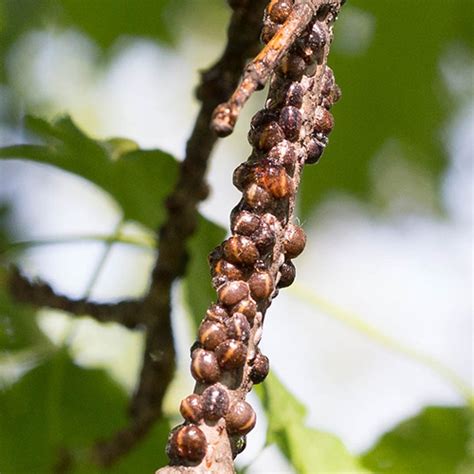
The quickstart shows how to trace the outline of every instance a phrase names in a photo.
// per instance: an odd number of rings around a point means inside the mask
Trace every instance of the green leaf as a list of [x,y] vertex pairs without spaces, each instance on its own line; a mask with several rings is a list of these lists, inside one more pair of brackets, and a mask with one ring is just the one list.
[[55,166],[61,169],[78,175],[92,182],[110,194],[123,209],[124,219],[136,221],[152,229],[156,229],[163,221],[165,214],[164,207],[160,205],[171,190],[176,178],[178,166],[173,157],[159,150],[141,150],[129,140],[116,139],[103,142],[91,139],[78,129],[69,117],[64,117],[51,124],[39,118],[27,117],[27,128],[44,139],[44,145],[22,145],[0,148],[0,158],[21,158]]
[[[301,213],[307,217],[315,205],[331,192],[344,191],[364,199],[370,198],[370,180],[372,161],[375,155],[389,139],[400,141],[404,159],[410,160],[438,182],[446,164],[446,152],[442,138],[442,129],[454,107],[454,101],[450,100],[441,84],[439,67],[441,56],[452,43],[472,41],[472,3],[468,0],[434,1],[428,3],[420,1],[373,1],[351,0],[342,10],[340,16],[341,22],[335,26],[335,42],[329,60],[343,93],[342,99],[333,109],[336,124],[327,149],[319,165],[305,169],[301,193]],[[353,32],[344,30],[344,18],[355,11],[366,13],[374,22],[374,32],[367,49],[361,54],[337,49],[338,37]]]
[[256,388],[261,399],[268,418],[267,444],[276,443],[283,453],[299,473],[303,474],[352,473],[368,473],[359,464],[355,457],[350,454],[339,439],[334,435],[310,428],[305,425],[306,411],[305,406],[292,395],[272,372],[267,378],[262,386]]
[[199,228],[195,235],[191,238],[188,246],[190,259],[184,283],[184,293],[188,307],[189,307],[195,327],[197,328],[205,314],[206,310],[210,303],[216,299],[216,294],[211,284],[210,272],[207,258],[212,249],[218,245],[225,238],[226,232],[223,228],[206,219],[201,216],[199,220]]
[[126,416],[127,398],[124,392],[104,371],[83,369],[76,366],[64,351],[60,351],[44,364],[32,370],[16,383],[0,394],[0,473],[5,474],[16,474],[30,472],[37,474],[56,472],[52,469],[58,463],[62,452],[69,452],[77,464],[73,472],[82,473],[105,472],[109,473],[150,472],[164,462],[164,445],[169,427],[165,420],[159,423],[144,443],[134,452],[113,468],[108,470],[101,470],[89,465],[90,449],[96,440],[109,437],[125,426],[127,420]]
[[473,412],[466,407],[452,407],[432,406],[424,409],[416,416],[402,422],[389,432],[383,435],[373,448],[362,457],[363,465],[378,473],[409,474],[458,474],[474,472],[474,461]]

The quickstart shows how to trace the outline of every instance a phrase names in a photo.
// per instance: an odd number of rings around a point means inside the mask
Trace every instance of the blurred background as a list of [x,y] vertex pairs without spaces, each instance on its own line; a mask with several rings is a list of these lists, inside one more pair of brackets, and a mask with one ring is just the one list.
[[[298,211],[299,219],[309,236],[306,251],[296,262],[298,277],[295,286],[280,293],[268,313],[261,347],[279,378],[308,409],[307,425],[337,435],[352,454],[364,453],[386,431],[430,405],[465,405],[466,392],[472,388],[472,238],[473,140],[474,132],[472,3],[462,0],[376,2],[349,0],[337,21],[330,63],[344,96],[333,109],[336,125],[321,164],[305,169]],[[145,148],[159,148],[180,160],[198,108],[192,92],[199,79],[199,71],[212,63],[223,49],[230,10],[224,1],[153,1],[0,0],[0,146],[36,141],[25,126],[24,115],[31,114],[50,120],[68,114],[83,132],[96,140],[122,136]],[[154,256],[152,243],[153,229],[123,219],[122,211],[115,199],[90,182],[54,167],[23,160],[1,159],[0,164],[0,227],[3,231],[2,263],[15,262],[30,276],[43,278],[60,293],[107,302],[141,295],[145,291]],[[101,325],[88,318],[74,318],[57,311],[30,311],[12,304],[3,288],[0,297],[0,389],[8,390],[49,357],[53,347],[65,349],[79,367],[105,369],[124,391],[132,392],[139,371],[143,346],[142,334],[111,324]],[[228,230],[228,213],[240,197],[231,184],[232,170],[251,152],[246,137],[250,117],[264,102],[265,90],[253,96],[232,136],[219,142],[212,159],[209,178],[213,194],[200,208],[203,215]],[[188,371],[188,347],[195,336],[180,286],[176,287],[173,317],[181,367],[165,402],[168,415],[177,419],[178,400],[193,390]],[[259,422],[237,464],[251,473],[297,472],[274,445],[265,447],[266,417],[259,407]],[[120,226],[120,233],[134,238],[140,245],[107,244],[102,241]],[[43,421],[48,431],[58,424],[54,409]],[[24,464],[14,472],[44,472]]]

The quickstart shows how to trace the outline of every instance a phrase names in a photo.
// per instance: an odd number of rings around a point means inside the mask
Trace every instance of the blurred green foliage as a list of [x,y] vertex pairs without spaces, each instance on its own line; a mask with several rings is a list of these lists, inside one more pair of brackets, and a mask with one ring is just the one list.
[[[405,159],[415,162],[437,181],[446,163],[443,129],[456,106],[441,81],[439,60],[460,44],[472,52],[472,5],[470,0],[401,1],[392,2],[352,0],[344,7],[330,61],[344,95],[334,109],[337,126],[321,165],[306,169],[302,185],[301,212],[306,218],[326,194],[342,190],[368,200],[371,192],[370,178],[374,155],[390,140],[399,141]],[[87,459],[88,448],[99,438],[111,435],[126,423],[127,394],[105,372],[77,367],[64,348],[53,349],[37,326],[34,309],[15,304],[6,291],[4,268],[0,273],[0,358],[48,345],[47,355],[0,394],[0,470],[1,474],[50,473],[66,452],[73,457],[75,473],[101,473]],[[407,474],[465,474],[472,468],[472,413],[466,408],[431,407],[389,432],[360,460],[350,454],[337,437],[305,426],[306,408],[282,385],[274,374],[258,389],[269,422],[267,444],[275,443],[300,473],[357,472],[381,472]],[[175,158],[159,150],[141,150],[128,139],[92,140],[66,116],[52,123],[30,116],[25,126],[41,143],[5,147],[0,150],[0,159],[20,158],[51,165],[91,182],[113,197],[126,219],[155,230],[164,220],[163,200],[173,186],[178,167]],[[35,28],[72,27],[86,34],[105,51],[124,37],[133,35],[152,38],[170,45],[177,40],[176,33],[181,8],[196,5],[180,0],[0,0],[0,79],[7,89],[10,84],[5,68],[13,45],[26,32]],[[191,311],[193,324],[197,325],[214,293],[209,282],[206,255],[223,237],[226,231],[201,217],[199,231],[189,243],[190,264],[184,291]],[[166,462],[163,449],[169,426],[164,418],[140,445],[108,473],[150,472]],[[196,16],[195,29],[206,28],[200,16]],[[2,249],[8,248],[7,240],[0,236]],[[350,36],[363,32],[367,38]]]
[[273,371],[267,378],[262,386],[256,388],[264,407],[268,420],[267,444],[276,443],[286,457],[295,468],[297,472],[302,474],[321,473],[369,473],[358,462],[356,458],[350,454],[339,439],[334,435],[310,428],[305,425],[306,409],[303,404],[292,395],[279,380]]
[[472,410],[460,407],[443,407],[431,406],[426,408],[414,417],[402,422],[389,432],[383,435],[374,447],[362,457],[363,464],[368,468],[378,473],[396,474],[401,473],[416,473],[445,474],[449,473],[464,474],[474,471],[474,440],[473,436],[474,422]]
[[[446,145],[443,132],[449,116],[454,112],[456,103],[448,95],[448,91],[440,76],[440,58],[450,52],[450,48],[459,44],[472,48],[472,31],[473,9],[471,0],[397,1],[376,1],[350,0],[341,14],[341,23],[335,25],[335,43],[329,61],[344,95],[333,109],[336,126],[330,138],[330,144],[319,165],[305,170],[301,193],[301,213],[307,217],[326,194],[339,191],[348,192],[364,199],[370,198],[371,182],[371,167],[374,156],[388,140],[396,140],[400,143],[406,160],[412,160],[438,182],[446,163]],[[351,38],[352,31],[343,31],[345,14],[347,18],[348,27],[362,28],[357,19],[366,24],[368,39],[366,48],[359,51],[351,49],[356,41]],[[339,36],[349,35],[345,41]]]
[[[30,472],[37,474],[60,472],[59,463],[71,463],[73,470],[67,472],[92,474],[99,471],[89,461],[91,442],[113,435],[126,424],[127,397],[123,389],[103,371],[82,369],[73,363],[66,350],[58,350],[41,364],[31,370],[18,381],[0,393],[0,473],[5,474],[19,474]],[[108,472],[121,474],[153,472],[157,465],[166,463],[164,451],[156,449],[156,445],[165,444],[170,424],[163,418],[139,447]]]

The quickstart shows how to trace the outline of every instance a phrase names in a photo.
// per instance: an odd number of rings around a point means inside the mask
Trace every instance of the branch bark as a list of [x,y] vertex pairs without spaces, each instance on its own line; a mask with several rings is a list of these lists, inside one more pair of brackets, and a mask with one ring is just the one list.
[[[214,121],[219,131],[230,132],[244,101],[273,73],[266,107],[253,118],[249,139],[253,146],[252,156],[234,172],[234,183],[243,193],[243,197],[231,214],[233,236],[211,253],[211,265],[221,318],[210,308],[202,327],[213,327],[216,335],[221,327],[229,327],[241,314],[243,301],[252,301],[257,311],[246,315],[251,326],[248,338],[241,333],[233,336],[229,331],[215,344],[206,339],[211,332],[201,330],[193,353],[192,372],[197,381],[194,392],[202,411],[193,412],[192,406],[181,412],[187,421],[171,433],[168,445],[171,465],[158,470],[156,474],[201,473],[225,474],[234,472],[233,459],[237,453],[233,449],[238,437],[246,434],[254,419],[250,407],[242,403],[254,384],[261,381],[254,373],[260,353],[258,345],[262,336],[264,316],[280,288],[291,284],[293,275],[287,276],[291,261],[304,249],[305,233],[293,223],[296,196],[304,165],[316,162],[322,153],[333,124],[329,109],[340,95],[327,62],[334,23],[342,2],[331,0],[296,0],[293,10],[274,37],[246,70],[243,81],[230,100],[216,109]],[[209,405],[206,391],[220,390],[223,407],[220,413],[217,404]],[[267,10],[266,21],[272,21],[271,8],[277,1],[271,1]],[[247,419],[238,421],[242,411],[235,412],[237,406],[244,407]],[[203,364],[198,366],[199,354],[206,354]],[[259,223],[255,229],[249,224],[250,219]],[[245,225],[240,225],[244,213],[247,220]],[[240,364],[242,350],[246,354]]]
[[100,322],[114,322],[122,325],[130,329],[136,329],[145,323],[141,318],[141,309],[143,305],[141,300],[125,300],[115,303],[100,303],[91,301],[84,299],[75,299],[59,294],[53,290],[51,286],[45,282],[38,280],[32,281],[22,274],[18,268],[13,267],[9,273],[9,278],[8,283],[10,292],[18,302],[26,303],[34,306],[61,310],[77,316],[89,316]]
[[209,157],[218,138],[209,127],[212,113],[217,104],[228,98],[238,81],[247,58],[255,54],[259,47],[259,26],[266,1],[261,0],[241,4],[233,12],[228,31],[228,41],[221,58],[210,68],[202,74],[201,83],[197,90],[197,95],[202,104],[186,148],[185,158],[181,164],[179,177],[173,191],[166,201],[168,212],[167,220],[159,231],[158,257],[152,273],[150,287],[143,304],[142,315],[147,330],[145,351],[138,386],[133,396],[130,409],[132,418],[131,424],[109,441],[103,441],[96,446],[94,457],[103,465],[110,465],[131,448],[146,434],[154,421],[161,416],[163,398],[175,372],[175,353],[171,323],[171,290],[175,280],[184,275],[187,259],[187,241],[196,229],[198,213],[197,208],[199,202],[207,197],[207,186],[205,179]]

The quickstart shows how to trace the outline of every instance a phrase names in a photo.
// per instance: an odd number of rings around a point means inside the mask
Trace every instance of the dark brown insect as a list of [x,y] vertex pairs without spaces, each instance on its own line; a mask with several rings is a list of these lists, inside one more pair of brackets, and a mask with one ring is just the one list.
[[221,343],[226,339],[226,333],[227,335],[226,327],[222,323],[214,321],[209,320],[205,320],[201,323],[198,334],[198,339],[201,344],[205,349],[210,350],[214,349]]
[[280,270],[280,278],[278,282],[278,288],[284,288],[290,286],[294,282],[296,275],[296,269],[294,265],[290,260],[286,260],[280,267],[279,272]]
[[255,183],[251,183],[245,190],[244,195],[244,199],[246,203],[249,207],[257,212],[262,212],[267,210],[271,208],[273,201],[271,196],[269,192],[262,187]]
[[227,413],[229,408],[229,397],[227,391],[224,387],[217,385],[213,385],[203,390],[202,396],[204,416],[207,421],[216,421]]
[[248,341],[251,327],[246,317],[241,313],[236,313],[226,321],[227,336],[231,339],[237,340],[241,341],[245,343]]
[[250,377],[253,383],[256,384],[262,383],[268,374],[269,370],[269,358],[259,352],[258,352],[253,362],[250,373]]
[[233,175],[233,184],[238,190],[243,191],[248,184],[252,181],[252,170],[251,166],[247,163],[242,163],[234,170]]
[[184,419],[187,421],[196,423],[203,418],[203,409],[202,396],[195,394],[191,394],[182,400],[180,406],[180,412]]
[[256,415],[250,404],[242,400],[240,400],[233,403],[225,418],[227,431],[231,434],[237,434],[244,435],[253,429],[256,423]]
[[314,164],[318,162],[323,153],[325,148],[325,144],[321,141],[315,137],[312,137],[309,142],[305,145],[306,153],[305,164]]
[[292,181],[282,166],[278,165],[266,165],[265,169],[260,169],[256,173],[256,179],[259,185],[269,192],[274,198],[283,198],[289,195],[292,190]]
[[284,250],[287,258],[292,259],[296,257],[301,254],[305,247],[306,241],[306,235],[303,229],[296,225],[289,223],[285,231]]
[[266,299],[272,294],[274,287],[274,282],[272,277],[269,272],[254,272],[251,276],[248,281],[249,286],[252,297],[258,300]]
[[248,265],[253,265],[259,256],[258,251],[252,240],[244,236],[237,235],[231,237],[224,242],[223,247],[225,258],[230,262],[239,265],[239,264]]
[[303,87],[297,82],[293,82],[289,87],[286,93],[285,100],[285,105],[289,106],[293,106],[299,109],[302,106],[304,93]]
[[276,241],[275,233],[272,229],[267,223],[262,221],[260,226],[256,232],[252,234],[252,238],[258,249],[261,255],[264,255],[271,251]]
[[274,22],[280,24],[284,23],[288,17],[291,12],[293,4],[293,1],[285,0],[274,0],[270,2],[267,8],[267,12],[270,19]]
[[284,140],[276,146],[272,148],[268,154],[268,158],[273,162],[278,164],[284,167],[289,174],[292,175],[294,171],[295,166],[297,159],[296,151],[294,145],[286,140]]
[[256,315],[257,309],[256,303],[250,298],[246,298],[241,301],[232,307],[231,312],[232,314],[239,313],[243,314],[248,320],[251,325]]
[[214,287],[217,288],[227,281],[239,280],[243,279],[243,272],[237,267],[231,263],[223,259],[219,259],[214,265],[212,269],[212,275],[213,277],[212,282]]
[[255,214],[248,211],[243,210],[232,216],[231,223],[231,229],[233,233],[235,233],[247,236],[251,235],[258,227],[260,223],[260,219],[258,215]]
[[214,383],[218,381],[221,375],[219,365],[216,356],[213,352],[199,348],[192,351],[191,372],[196,380],[203,383]]
[[332,115],[325,107],[321,106],[317,106],[315,110],[314,119],[314,127],[315,131],[320,132],[327,135],[331,132],[334,126],[334,120]]
[[204,457],[207,450],[207,442],[204,434],[199,427],[193,424],[181,426],[171,432],[168,442],[167,449],[167,453],[170,459],[176,462],[180,462],[185,461],[191,463],[199,463]]
[[221,286],[218,290],[218,295],[219,301],[223,304],[227,306],[231,306],[246,298],[249,294],[249,288],[247,283],[242,281],[233,281],[225,284]]
[[268,151],[274,146],[284,139],[284,135],[282,129],[276,121],[273,121],[260,128],[257,142],[253,144],[255,146],[259,149],[263,151]]
[[216,304],[213,304],[207,309],[206,314],[206,318],[210,320],[215,321],[221,322],[225,320],[225,319],[229,317],[229,315],[225,309],[221,306]]
[[241,367],[245,363],[247,351],[247,346],[241,342],[231,339],[229,339],[218,346],[215,351],[216,356],[219,364],[222,368],[227,370],[234,369]]
[[308,36],[307,40],[308,46],[312,49],[316,51],[322,49],[326,45],[327,41],[327,36],[326,32],[324,28],[320,22],[315,22],[312,27],[311,31]]
[[300,130],[302,126],[302,115],[300,111],[297,107],[293,106],[286,106],[281,109],[279,120],[279,123],[287,139],[291,141],[294,141],[298,139],[300,134]]

